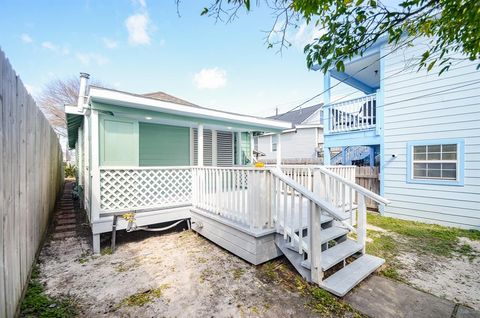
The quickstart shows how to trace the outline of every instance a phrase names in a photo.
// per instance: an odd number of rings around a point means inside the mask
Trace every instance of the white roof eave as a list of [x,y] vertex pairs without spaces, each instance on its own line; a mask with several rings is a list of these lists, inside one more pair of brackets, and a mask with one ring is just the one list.
[[91,101],[121,106],[173,114],[187,116],[224,121],[263,128],[278,130],[283,130],[292,128],[292,124],[287,122],[237,114],[224,112],[206,108],[183,105],[130,94],[123,92],[91,87],[89,95],[90,102]]

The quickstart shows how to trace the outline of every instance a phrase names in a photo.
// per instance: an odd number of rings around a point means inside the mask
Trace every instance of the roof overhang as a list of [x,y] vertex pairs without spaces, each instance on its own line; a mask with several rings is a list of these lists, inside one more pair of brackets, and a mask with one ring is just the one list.
[[91,86],[89,94],[89,102],[97,102],[117,106],[152,111],[176,115],[192,117],[203,119],[217,120],[255,127],[260,131],[280,131],[292,128],[292,124],[287,122],[227,112],[201,107],[184,105],[163,101],[135,94]]
[[85,116],[77,114],[66,113],[67,128],[68,140],[68,145],[70,149],[76,148],[75,147],[75,145],[78,138],[78,130],[81,126],[83,122]]

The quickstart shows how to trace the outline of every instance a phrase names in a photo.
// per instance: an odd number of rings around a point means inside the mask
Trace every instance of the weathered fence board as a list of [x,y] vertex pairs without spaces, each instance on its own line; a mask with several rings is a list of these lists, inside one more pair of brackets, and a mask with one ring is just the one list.
[[40,244],[46,230],[50,215],[53,210],[56,198],[61,189],[63,180],[62,163],[62,153],[58,138],[43,114],[38,108],[1,50],[0,51],[0,213],[0,317],[14,317],[19,301],[26,286],[30,271]]
[[[379,167],[360,166],[362,167],[356,167],[356,172],[355,176],[356,180],[356,183],[369,190],[379,195],[380,190],[379,171]],[[367,208],[372,209],[378,209],[378,204],[374,201],[366,197],[366,202]]]

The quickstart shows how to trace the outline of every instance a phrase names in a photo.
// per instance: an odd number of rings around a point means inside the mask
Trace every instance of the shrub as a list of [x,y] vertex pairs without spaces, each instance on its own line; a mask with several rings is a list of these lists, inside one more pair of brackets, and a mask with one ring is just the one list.
[[70,164],[66,164],[64,168],[65,176],[66,177],[76,177],[77,171],[76,167],[74,165]]

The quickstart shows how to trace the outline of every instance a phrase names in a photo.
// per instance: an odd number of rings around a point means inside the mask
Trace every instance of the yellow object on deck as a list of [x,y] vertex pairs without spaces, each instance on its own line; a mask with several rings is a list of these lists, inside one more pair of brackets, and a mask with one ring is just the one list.
[[260,168],[264,168],[265,166],[266,165],[262,162],[256,162],[255,165],[255,167]]

